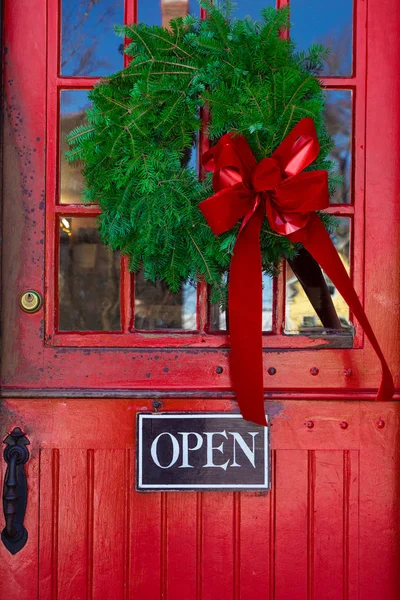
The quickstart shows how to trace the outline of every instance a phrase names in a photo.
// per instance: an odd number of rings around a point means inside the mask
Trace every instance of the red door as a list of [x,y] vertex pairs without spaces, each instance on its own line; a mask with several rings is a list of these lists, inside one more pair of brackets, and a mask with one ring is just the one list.
[[[96,206],[80,205],[81,175],[64,160],[64,134],[82,120],[88,91],[100,77],[123,65],[122,52],[112,33],[112,24],[139,19],[157,24],[175,15],[198,10],[194,2],[157,0],[4,0],[3,267],[3,360],[1,436],[20,426],[30,442],[27,475],[26,545],[14,556],[0,544],[0,597],[51,599],[253,600],[260,597],[279,600],[333,599],[393,600],[399,598],[400,524],[398,478],[399,402],[374,403],[380,375],[374,352],[332,285],[330,291],[343,325],[342,335],[323,330],[288,265],[275,280],[265,280],[264,304],[266,407],[271,423],[272,488],[270,492],[196,492],[140,493],[135,491],[136,413],[144,411],[238,411],[230,385],[225,315],[208,303],[206,286],[186,287],[177,295],[145,283],[142,276],[129,277],[125,261],[102,247],[95,229]],[[396,376],[399,370],[400,205],[399,201],[400,65],[400,5],[386,0],[291,1],[293,34],[301,48],[316,40],[331,45],[332,53],[322,75],[327,86],[327,124],[336,141],[335,159],[345,184],[329,210],[341,219],[334,239]],[[44,306],[32,314],[21,309],[18,298],[29,289],[44,297]],[[239,14],[256,16],[268,0],[239,0]]]

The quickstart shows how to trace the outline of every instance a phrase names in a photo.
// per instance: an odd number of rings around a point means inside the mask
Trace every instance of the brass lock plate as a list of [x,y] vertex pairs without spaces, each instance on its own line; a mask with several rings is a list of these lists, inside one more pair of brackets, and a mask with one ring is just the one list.
[[38,312],[42,306],[43,302],[43,299],[40,293],[34,290],[27,290],[22,293],[19,300],[20,308],[25,312],[31,314]]

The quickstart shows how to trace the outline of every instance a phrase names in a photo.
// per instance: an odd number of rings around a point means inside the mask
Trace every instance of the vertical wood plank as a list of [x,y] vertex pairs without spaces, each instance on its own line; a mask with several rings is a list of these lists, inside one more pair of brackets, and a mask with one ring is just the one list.
[[[346,531],[346,539],[344,539],[344,524],[348,522],[348,491],[343,495],[344,485],[344,455],[342,451],[315,451],[315,485],[313,537],[314,553],[313,577],[314,581],[314,594],[326,600],[336,600],[343,597],[344,561],[348,561],[348,531]],[[349,573],[347,564],[345,572]]]
[[40,455],[40,500],[39,523],[40,540],[39,545],[39,596],[40,600],[56,599],[58,595],[58,530],[59,492],[59,461],[60,455],[58,449],[41,450]]
[[241,494],[240,527],[240,600],[251,600],[255,597],[261,597],[267,600],[274,598],[275,582],[274,552],[275,542],[275,462],[276,451],[271,451],[271,488],[269,492],[251,492]]
[[274,491],[264,492],[241,493],[240,527],[240,600],[253,600],[256,596],[266,600],[270,598],[269,592],[270,570],[270,516],[271,500]]
[[359,541],[360,537],[359,524],[360,493],[360,480],[359,471],[360,455],[359,451],[351,450],[353,451],[345,451],[344,464],[344,476],[345,482],[343,486],[349,488],[346,493],[348,498],[347,519],[344,529],[344,534],[347,538],[347,554],[344,558],[345,580],[344,578],[345,589],[344,600],[359,600]]
[[234,537],[233,532],[234,502],[232,493],[222,492],[220,493],[205,493],[203,499],[203,523],[202,556],[202,600],[215,600],[215,598],[234,598]]
[[361,416],[363,425],[362,430],[360,461],[360,583],[359,591],[360,598],[381,598],[387,600],[398,600],[400,587],[400,482],[399,473],[400,447],[400,404],[396,402],[379,404],[363,403]]
[[400,540],[399,523],[400,513],[398,505],[399,491],[399,484],[395,483],[394,452],[388,451],[383,453],[375,449],[362,451],[361,458],[361,471],[360,476],[362,481],[360,507],[360,598],[381,598],[387,600],[398,600],[400,587],[400,572],[399,568],[400,550]]
[[88,475],[86,450],[62,449],[60,454],[59,487],[60,491],[59,514],[58,525],[59,529],[58,542],[58,549],[59,569],[58,573],[59,585],[58,600],[86,600],[87,546],[88,533],[87,520],[87,485]]
[[274,600],[302,600],[307,598],[307,545],[309,492],[308,485],[308,456],[305,450],[276,450],[275,509],[275,582],[276,586]]
[[166,597],[170,600],[180,600],[181,598],[196,599],[196,587],[197,551],[196,541],[197,531],[197,493],[189,493],[175,492],[164,495],[167,501],[165,531],[165,563]]
[[107,598],[107,600],[122,600],[124,592],[124,548],[125,504],[125,470],[124,449],[109,449],[105,450],[94,450],[94,501],[93,506],[94,510],[93,531],[93,598]]
[[133,480],[133,473],[132,466],[133,460],[131,447],[124,450],[124,467],[125,475],[124,498],[124,547],[123,551],[124,559],[124,580],[123,584],[124,592],[123,600],[128,600],[130,597],[130,591],[131,571],[130,567],[131,555],[130,532],[131,528],[132,500],[132,491],[134,487]]
[[140,493],[132,490],[133,498],[131,520],[131,559],[130,599],[144,598],[148,600],[160,600],[161,596],[161,529],[160,525],[161,507],[161,493]]

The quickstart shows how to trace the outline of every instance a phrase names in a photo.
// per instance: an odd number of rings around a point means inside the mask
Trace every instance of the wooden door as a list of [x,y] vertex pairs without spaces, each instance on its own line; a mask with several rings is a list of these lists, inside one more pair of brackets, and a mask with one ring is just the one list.
[[[0,597],[53,599],[252,600],[260,597],[279,600],[332,599],[395,600],[400,594],[399,568],[400,551],[398,471],[399,398],[380,404],[373,402],[380,375],[374,352],[332,286],[332,296],[348,335],[337,336],[323,330],[307,303],[289,266],[273,281],[266,280],[264,302],[266,407],[271,423],[272,488],[270,492],[140,493],[135,491],[136,413],[143,411],[238,411],[230,385],[225,317],[216,306],[209,306],[204,283],[173,297],[162,286],[150,287],[141,276],[129,277],[126,261],[103,248],[96,233],[97,206],[80,204],[81,176],[65,164],[63,135],[83,118],[87,92],[101,76],[123,65],[122,52],[112,34],[112,23],[140,21],[159,23],[178,13],[199,10],[188,1],[123,0],[4,0],[4,45],[2,393],[1,434],[4,438],[15,427],[20,427],[30,442],[27,466],[28,499],[25,523],[29,538],[23,549],[13,556],[0,544]],[[396,377],[399,371],[400,202],[398,156],[400,85],[397,73],[400,62],[400,5],[384,0],[336,0],[316,1],[291,0],[293,35],[302,47],[319,40],[333,47],[323,75],[327,90],[327,120],[339,148],[333,157],[344,176],[344,186],[329,210],[341,219],[335,240]],[[33,315],[20,310],[19,297],[26,289],[40,292],[44,306]],[[239,0],[239,17],[247,12],[256,17],[268,0]]]

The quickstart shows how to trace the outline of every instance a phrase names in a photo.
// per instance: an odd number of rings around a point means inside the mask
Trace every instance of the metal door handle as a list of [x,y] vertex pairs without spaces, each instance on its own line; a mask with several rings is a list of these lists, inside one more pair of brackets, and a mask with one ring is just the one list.
[[28,537],[28,533],[23,524],[25,516],[27,500],[27,484],[24,466],[30,456],[27,447],[30,443],[19,427],[15,427],[11,433],[5,438],[4,443],[7,445],[4,451],[4,458],[8,466],[5,475],[3,491],[3,507],[5,522],[5,526],[1,534],[2,541],[11,554],[15,554],[25,546]]

